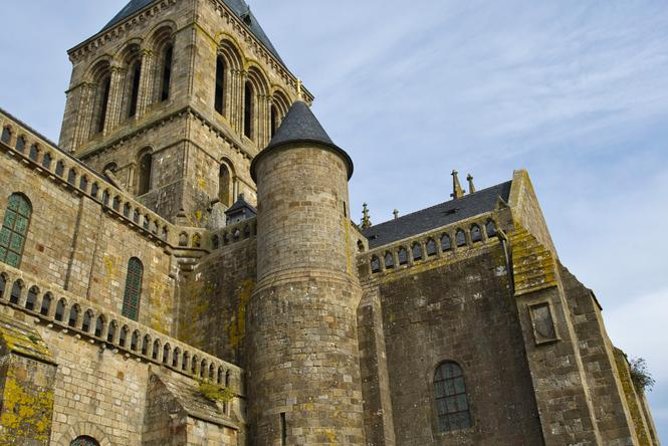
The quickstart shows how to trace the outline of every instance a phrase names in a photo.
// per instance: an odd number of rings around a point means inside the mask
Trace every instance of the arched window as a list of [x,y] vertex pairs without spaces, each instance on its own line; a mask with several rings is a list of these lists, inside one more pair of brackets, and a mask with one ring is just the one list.
[[357,243],[358,251],[360,252],[364,252],[365,247],[364,246],[364,242],[363,244],[362,240],[358,240]]
[[83,175],[80,179],[79,187],[82,191],[86,192],[89,182],[87,176]]
[[493,237],[497,235],[497,231],[496,226],[494,221],[490,219],[491,220],[488,220],[485,226],[486,232],[488,237]]
[[215,109],[220,115],[224,114],[225,98],[225,88],[226,66],[225,62],[222,56],[218,56],[216,63],[215,93]]
[[375,256],[372,256],[370,264],[372,273],[377,273],[381,271],[381,265],[380,261],[378,257],[374,255]]
[[151,187],[152,167],[152,153],[146,153],[141,156],[139,160],[138,179],[138,195],[140,196],[145,194],[149,192]]
[[92,310],[87,310],[84,314],[82,325],[82,331],[88,333],[92,325],[93,317],[94,319],[94,314]]
[[70,444],[70,446],[100,446],[99,442],[93,438],[88,436],[80,436],[73,440]]
[[137,60],[132,66],[130,70],[130,74],[129,83],[130,81],[128,112],[128,118],[131,118],[135,116],[137,112],[141,75],[141,61]]
[[129,260],[122,311],[122,315],[129,318],[129,319],[138,320],[142,288],[143,272],[144,270],[142,262],[137,258],[134,257]]
[[32,211],[32,206],[26,197],[21,194],[16,193],[9,196],[8,205],[5,212],[3,225],[0,231],[0,262],[3,262],[15,268],[19,268],[21,261],[26,240]]
[[254,105],[254,90],[252,85],[248,80],[245,84],[244,93],[244,134],[247,138],[252,139],[253,135]]
[[2,131],[2,133],[0,139],[1,142],[6,144],[10,144],[12,133],[11,129],[8,127],[4,127]]
[[270,120],[271,118],[271,135],[269,136],[273,137],[275,133],[278,128],[278,123],[279,119],[278,110],[276,106],[277,105],[272,104],[271,107],[270,114],[271,112]]
[[32,144],[29,151],[29,159],[33,161],[37,161],[39,154],[39,148],[37,144]]
[[104,316],[99,316],[96,321],[94,336],[97,337],[101,337],[104,331],[105,325],[105,320]]
[[176,368],[178,365],[178,360],[179,362],[181,352],[179,348],[177,346],[174,350],[172,360],[172,367]]
[[187,371],[189,363],[190,356],[188,352],[184,352],[183,355],[181,367],[182,372],[183,371]]
[[423,254],[422,253],[422,248],[420,244],[416,242],[412,246],[412,256],[414,261],[418,261],[422,259]]
[[219,193],[218,195],[220,203],[228,207],[232,205],[233,195],[233,191],[232,176],[230,170],[226,164],[221,164],[219,172]]
[[394,268],[394,260],[393,256],[391,252],[386,252],[384,260],[386,269],[390,269]]
[[168,343],[164,345],[163,350],[162,363],[166,365],[167,363],[168,365],[170,350],[171,352],[171,347],[169,343]]
[[153,360],[157,360],[158,356],[158,355],[160,352],[160,346],[161,348],[160,340],[155,340],[153,344],[153,348],[151,357],[152,357]]
[[445,252],[446,251],[448,251],[452,249],[452,242],[450,236],[447,234],[443,234],[441,238],[441,250]]
[[17,139],[15,146],[16,150],[22,154],[25,149],[26,141],[24,137],[25,136],[19,136]]
[[38,287],[34,286],[29,289],[28,294],[26,300],[25,307],[27,310],[34,311],[37,299],[37,296],[39,292]]
[[0,299],[4,299],[4,293],[6,288],[7,280],[6,276],[4,274],[0,274]]
[[137,351],[139,344],[139,339],[140,335],[138,331],[136,329],[132,334],[131,338],[130,349],[133,351]]
[[60,299],[57,304],[56,306],[55,315],[55,320],[61,322],[64,320],[65,307],[66,303],[64,299]]
[[141,351],[142,355],[146,356],[148,352],[149,347],[151,342],[151,339],[149,335],[147,333],[144,338],[142,343],[142,347]]
[[16,280],[13,285],[10,296],[10,303],[14,304],[18,304],[20,300],[24,285],[23,284],[20,280]]
[[94,114],[97,118],[95,121],[94,133],[102,133],[104,130],[107,118],[108,105],[110,97],[111,82],[111,78],[110,74],[106,74],[100,81],[97,88],[97,96]]
[[436,242],[431,237],[427,242],[426,246],[427,256],[431,257],[436,255],[437,253],[437,247]]
[[65,167],[63,161],[61,160],[57,162],[55,171],[56,175],[63,177]]
[[109,326],[108,332],[107,335],[107,342],[112,343],[114,340],[117,328],[117,323],[116,321],[112,321]]
[[72,185],[74,185],[76,180],[76,177],[77,173],[75,169],[71,168],[68,173],[68,175],[67,182]]
[[50,293],[46,293],[43,298],[42,301],[40,312],[41,315],[46,316],[48,315],[51,308],[52,300],[52,296]]
[[69,315],[68,325],[71,327],[75,327],[79,318],[80,310],[79,306],[75,304],[71,307]]
[[465,233],[462,229],[458,229],[456,232],[455,236],[456,242],[457,247],[461,247],[466,245],[466,238]]
[[472,423],[463,373],[461,367],[457,364],[448,360],[437,367],[434,379],[434,389],[438,420],[438,428],[439,432],[449,432],[471,427]]
[[119,346],[124,347],[126,346],[127,339],[129,331],[129,329],[127,326],[123,326],[120,331],[119,338]]
[[482,232],[480,226],[476,224],[473,224],[470,229],[471,237],[472,242],[478,242],[482,241]]
[[162,58],[163,62],[162,71],[161,87],[160,92],[160,100],[165,101],[169,99],[170,93],[170,88],[172,72],[173,58],[173,44],[169,44],[164,48]]
[[47,152],[44,156],[42,160],[42,166],[47,169],[50,169],[52,161],[52,157],[50,153]]
[[398,257],[400,266],[401,265],[406,265],[408,262],[408,252],[406,248],[405,247],[401,247],[398,252]]

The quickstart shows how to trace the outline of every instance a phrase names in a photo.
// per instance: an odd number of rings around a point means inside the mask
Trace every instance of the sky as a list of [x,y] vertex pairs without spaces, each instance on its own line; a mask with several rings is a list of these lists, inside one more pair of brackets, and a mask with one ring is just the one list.
[[[663,0],[544,0],[469,1],[429,0],[364,0],[313,1],[309,0],[251,0],[251,7],[285,62],[316,97],[313,110],[336,143],[350,153],[357,167],[351,183],[351,207],[359,218],[363,201],[368,203],[374,224],[391,219],[393,208],[404,214],[450,199],[452,169],[473,174],[478,190],[510,179],[514,169],[526,168],[531,176],[562,262],[598,296],[611,340],[631,356],[645,358],[657,384],[649,395],[656,424],[664,441],[668,441],[668,336],[664,327],[668,313],[668,239],[658,232],[668,220],[668,67],[668,6]],[[65,51],[99,30],[123,6],[126,0],[6,1],[0,43],[4,63],[0,73],[0,105],[54,140],[58,139],[70,67]]]

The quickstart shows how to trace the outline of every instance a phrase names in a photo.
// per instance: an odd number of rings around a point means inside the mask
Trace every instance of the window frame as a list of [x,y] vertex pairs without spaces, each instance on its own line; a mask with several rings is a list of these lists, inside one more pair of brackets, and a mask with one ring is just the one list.
[[[24,194],[15,192],[10,195],[7,201],[0,230],[0,262],[4,263],[15,268],[20,268],[28,239],[29,232],[33,211],[33,207],[31,201]],[[13,245],[15,238],[21,240],[20,246]],[[20,222],[24,228],[17,229]],[[9,260],[10,255],[14,256]]]
[[[448,359],[440,362],[433,368],[430,378],[430,388],[432,407],[433,428],[436,435],[442,436],[447,435],[453,435],[473,429],[475,426],[475,422],[471,400],[464,369],[460,363],[454,360]],[[439,413],[439,400],[446,400],[446,406],[449,401],[457,401],[455,408],[458,409],[459,400],[464,396],[467,408],[463,410],[448,411],[443,414]],[[453,365],[458,368],[460,374],[455,374],[448,378],[437,381],[439,374],[439,370],[448,365]],[[449,422],[450,418],[461,414],[468,414],[468,426],[457,427],[451,428]],[[437,382],[453,382],[452,386],[454,393],[448,394],[439,397]],[[463,391],[457,392],[454,382],[460,378],[463,386]],[[445,431],[441,422],[441,416],[446,416],[446,421],[448,427]],[[447,391],[447,384],[444,384],[444,391]]]

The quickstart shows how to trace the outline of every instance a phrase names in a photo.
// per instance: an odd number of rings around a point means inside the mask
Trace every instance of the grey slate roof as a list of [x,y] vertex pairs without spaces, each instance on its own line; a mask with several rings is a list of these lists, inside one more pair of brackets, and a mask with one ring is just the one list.
[[371,249],[389,244],[407,238],[484,213],[489,212],[495,209],[499,197],[507,202],[509,198],[512,180],[465,196],[461,199],[453,200],[383,223],[371,227],[361,232],[369,241],[369,245]]
[[307,104],[299,100],[293,104],[267,147],[258,154],[254,159],[251,165],[251,175],[255,181],[255,167],[260,159],[267,153],[279,147],[292,143],[313,143],[335,152],[341,156],[347,164],[348,168],[349,178],[353,174],[353,162],[349,155],[343,150],[335,145]]
[[[235,15],[245,23],[256,38],[284,65],[285,65],[278,53],[248,6],[244,0],[223,0],[226,5],[233,11]],[[104,31],[123,21],[148,6],[156,0],[130,0],[128,4],[105,25],[101,31]],[[249,14],[250,16],[250,25],[242,18]]]
[[229,208],[224,212],[227,214],[232,214],[240,210],[248,210],[252,212],[252,214],[256,215],[257,211],[255,207],[248,203],[243,196],[244,195],[239,195],[239,197],[235,203]]

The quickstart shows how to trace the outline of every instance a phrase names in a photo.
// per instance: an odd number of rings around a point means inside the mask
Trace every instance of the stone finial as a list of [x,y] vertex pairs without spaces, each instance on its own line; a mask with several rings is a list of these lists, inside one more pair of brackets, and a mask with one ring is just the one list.
[[453,192],[450,196],[454,199],[459,199],[463,197],[465,192],[462,188],[458,177],[458,172],[455,170],[453,170],[451,175],[453,176]]
[[363,203],[363,217],[361,223],[362,230],[363,229],[367,229],[371,227],[372,225],[371,219],[370,219],[368,207],[367,203]]
[[299,100],[303,100],[304,99],[303,90],[303,82],[298,77],[297,82],[297,95]]
[[395,208],[393,212],[394,218],[395,220],[399,218],[399,211],[396,209]]
[[476,189],[474,183],[473,184],[474,177],[469,173],[467,177],[467,179],[469,187],[469,193],[472,194],[476,192]]

